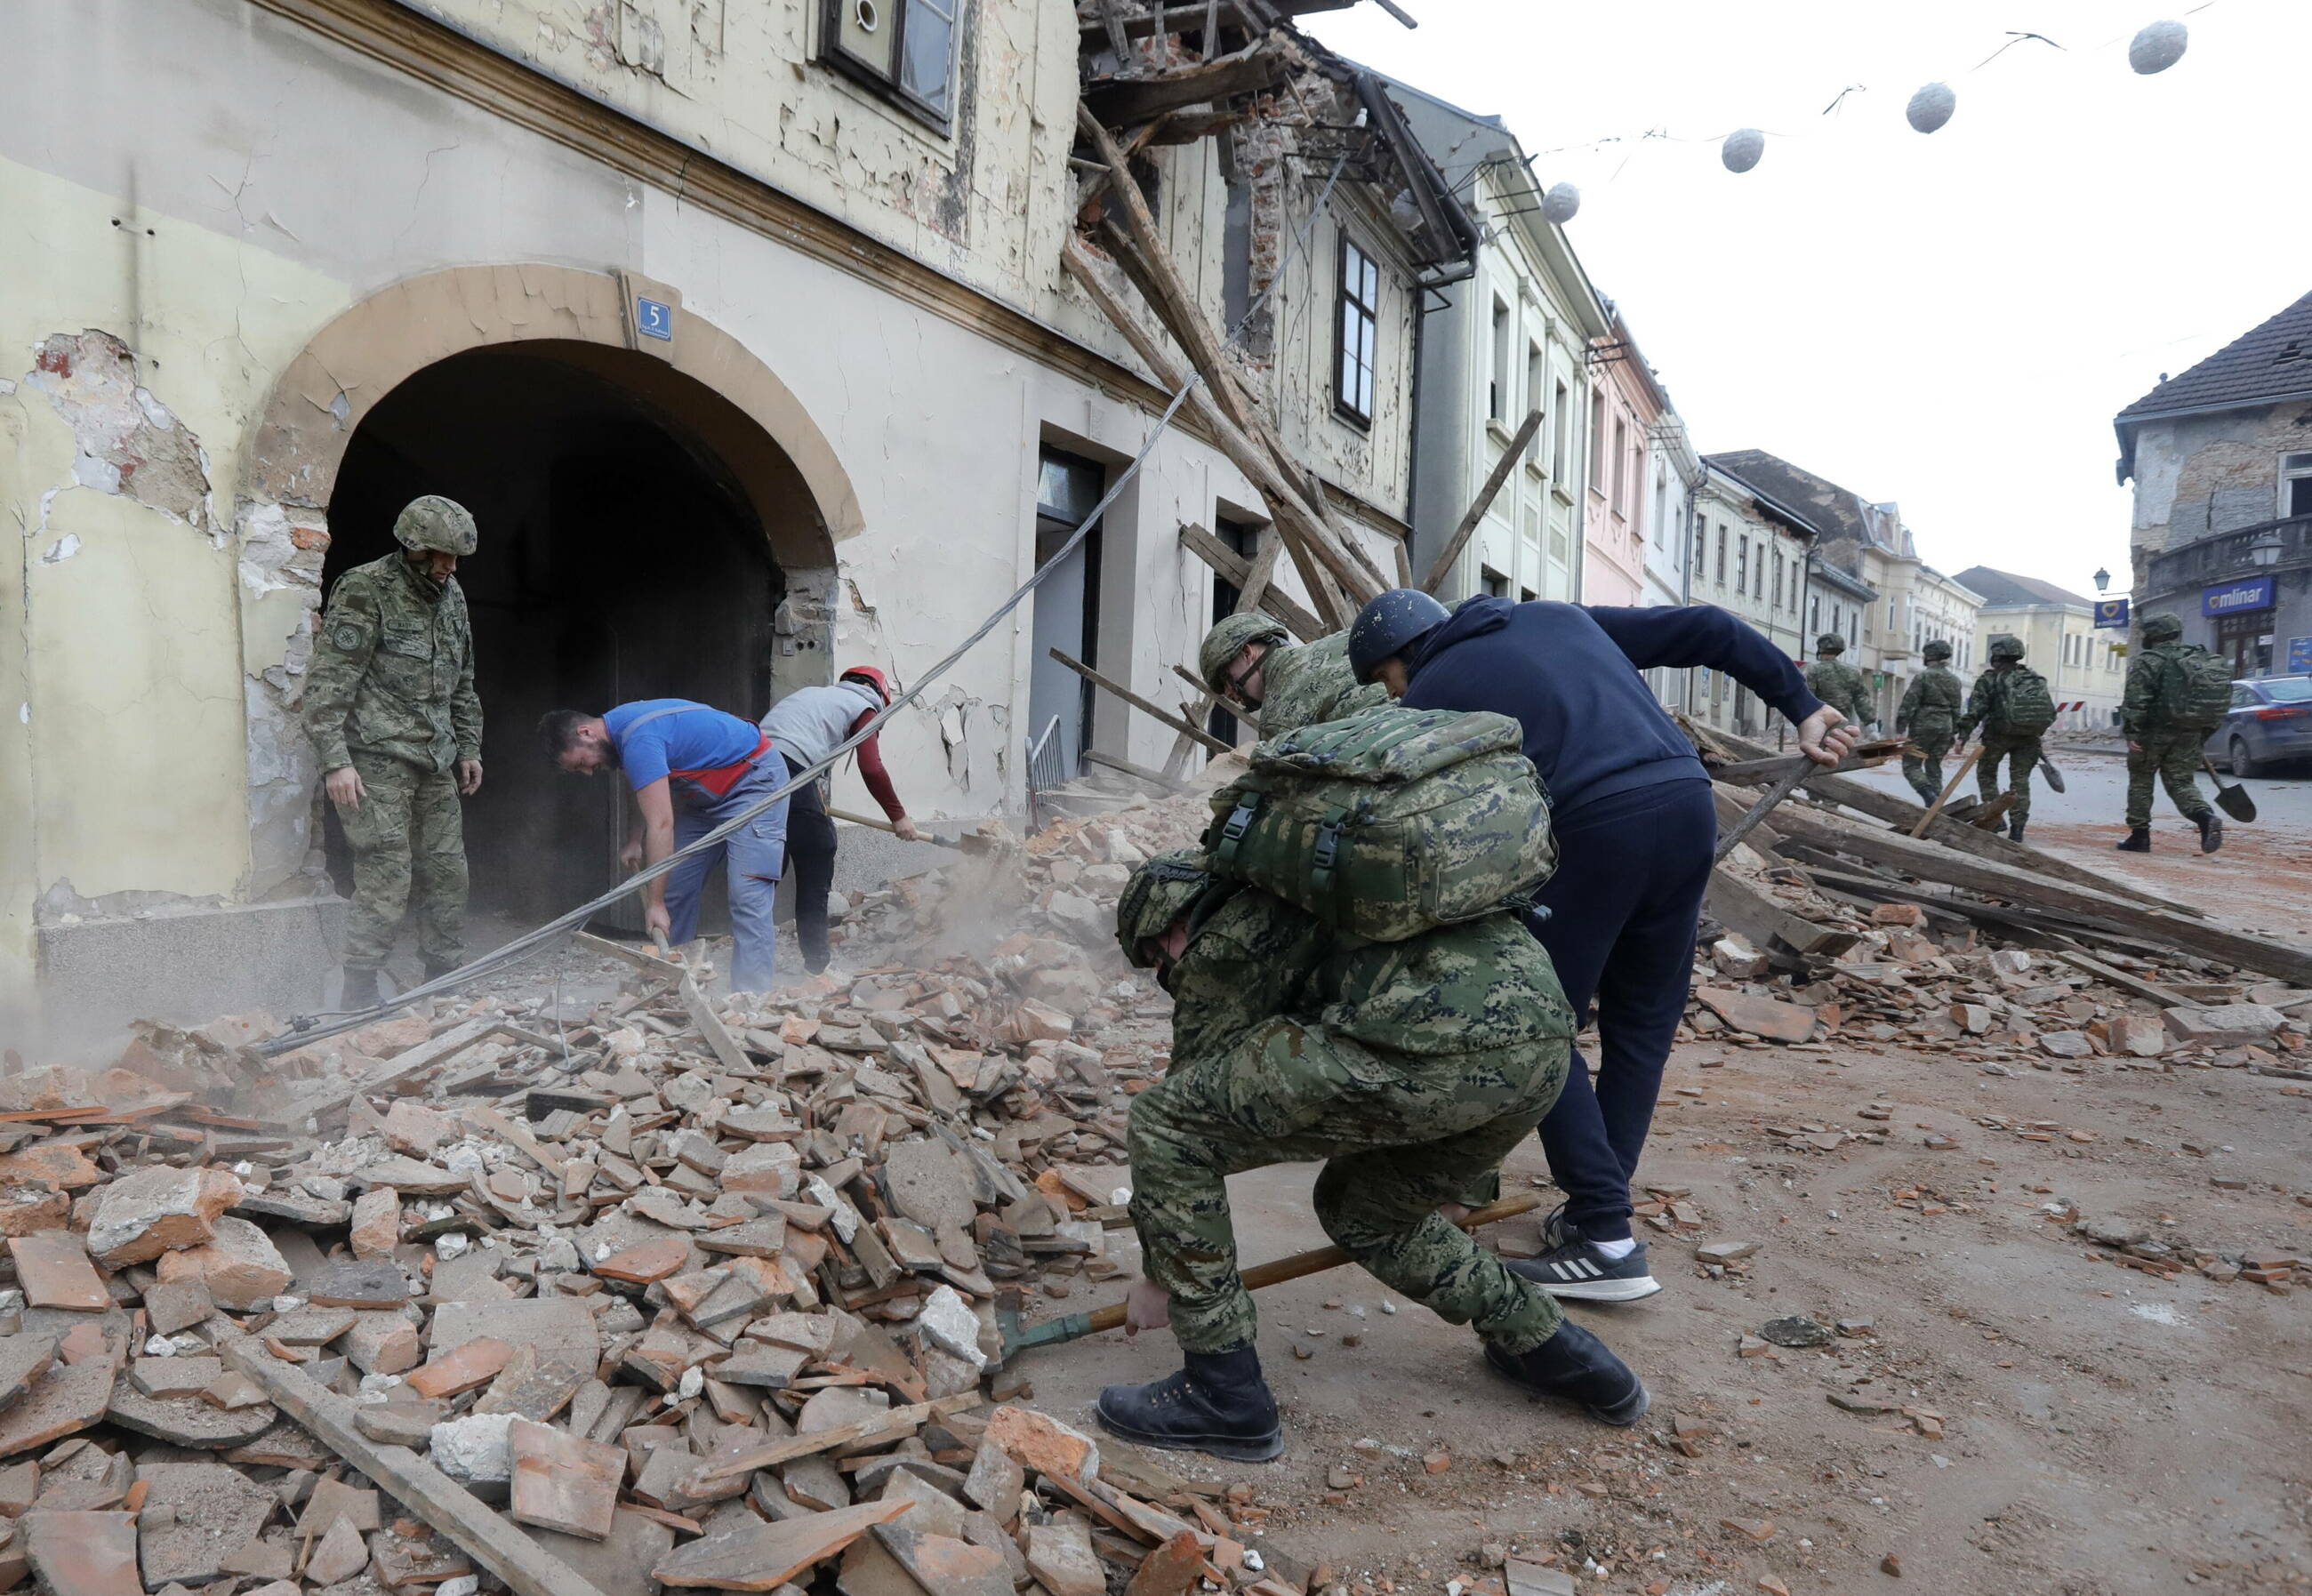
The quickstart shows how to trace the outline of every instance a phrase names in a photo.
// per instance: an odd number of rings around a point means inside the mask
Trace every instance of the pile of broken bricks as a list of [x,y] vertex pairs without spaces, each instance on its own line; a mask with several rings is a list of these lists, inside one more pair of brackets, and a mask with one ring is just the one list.
[[1131,862],[1195,835],[1202,806],[1178,801],[1047,828],[1013,857],[1000,893],[979,877],[909,881],[856,908],[845,951],[853,961],[962,937],[947,917],[959,896],[1014,925],[982,951],[880,964],[766,998],[708,999],[697,968],[587,939],[624,976],[618,995],[575,1015],[544,999],[498,995],[267,1057],[261,1015],[189,1030],[147,1024],[110,1071],[22,1065],[0,1081],[0,1590],[31,1581],[57,1596],[159,1592],[585,1596],[690,1589],[900,1596],[1179,1595],[1203,1580],[1265,1596],[1301,1596],[1205,1488],[1117,1454],[1023,1405],[997,1317],[1115,1279],[1107,1235],[1125,1224],[1124,1112],[1166,1058],[1120,1033],[1165,1005],[1117,956],[1108,925]]

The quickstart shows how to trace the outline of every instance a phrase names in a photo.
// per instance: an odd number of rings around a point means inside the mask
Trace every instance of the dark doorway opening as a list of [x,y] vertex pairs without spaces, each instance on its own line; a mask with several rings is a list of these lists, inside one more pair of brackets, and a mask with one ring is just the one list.
[[[582,781],[557,776],[539,750],[534,726],[548,708],[600,710],[630,699],[678,696],[758,719],[771,703],[775,613],[787,587],[759,511],[729,461],[674,412],[687,389],[727,411],[727,403],[650,356],[594,346],[541,343],[461,353],[416,373],[374,406],[348,443],[328,510],[332,539],[323,579],[394,551],[391,525],[401,505],[423,493],[449,495],[476,515],[480,547],[459,569],[475,632],[477,684],[485,715],[485,786],[464,808],[474,913],[530,921],[549,917],[613,886],[631,802],[610,775]],[[325,842],[340,891],[351,890],[343,836],[329,812]],[[775,444],[761,439],[777,461],[739,469],[792,472]]]
[[[1083,542],[1037,589],[1033,607],[1029,743],[1035,747],[1049,734],[1054,746],[1046,758],[1068,780],[1082,772],[1083,750],[1090,744],[1093,716],[1092,684],[1051,659],[1055,648],[1091,668],[1099,665],[1099,632],[1103,527],[1096,522]],[[1052,559],[1099,502],[1105,489],[1105,469],[1099,463],[1047,446],[1039,456],[1035,557],[1039,567]]]

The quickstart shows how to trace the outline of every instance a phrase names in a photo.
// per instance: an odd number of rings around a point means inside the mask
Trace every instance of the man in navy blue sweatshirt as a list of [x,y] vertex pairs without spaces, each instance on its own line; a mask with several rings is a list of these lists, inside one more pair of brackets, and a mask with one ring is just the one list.
[[1496,712],[1516,718],[1550,797],[1560,864],[1537,898],[1549,914],[1535,929],[1578,1016],[1596,1015],[1600,1039],[1597,1084],[1578,1066],[1539,1131],[1554,1180],[1568,1197],[1545,1225],[1543,1257],[1511,1266],[1559,1297],[1628,1302],[1660,1291],[1631,1229],[1631,1188],[1687,995],[1699,911],[1711,873],[1718,826],[1712,787],[1693,747],[1638,674],[1651,668],[1722,670],[1798,726],[1800,750],[1826,766],[1840,761],[1860,731],[1808,691],[1799,668],[1750,626],[1715,606],[1623,608],[1474,597],[1449,613],[1427,593],[1395,589],[1368,604],[1351,630],[1350,656],[1360,680],[1379,680],[1408,708]]

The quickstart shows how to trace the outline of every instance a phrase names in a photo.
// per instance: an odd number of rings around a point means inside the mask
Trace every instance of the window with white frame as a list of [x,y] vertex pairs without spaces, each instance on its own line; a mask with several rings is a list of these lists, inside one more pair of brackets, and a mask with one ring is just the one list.
[[[1525,403],[1528,410],[1539,408],[1543,401],[1546,381],[1545,354],[1538,344],[1529,343],[1526,353]],[[1528,442],[1526,458],[1528,462],[1537,464],[1541,459],[1542,430],[1537,427]]]
[[953,112],[953,75],[960,0],[825,0],[822,58],[943,132],[949,130]]
[[1511,312],[1508,305],[1496,296],[1492,308],[1488,414],[1493,422],[1505,425],[1513,401],[1510,390],[1511,375]]
[[1337,332],[1336,404],[1337,412],[1359,425],[1369,425],[1373,416],[1379,280],[1379,266],[1362,249],[1344,234],[1340,243],[1338,279],[1340,307]]
[[2312,452],[2283,454],[2280,460],[2278,514],[2284,517],[2312,516]]
[[1571,458],[1571,437],[1572,413],[1566,383],[1560,381],[1554,385],[1552,410],[1552,453],[1549,472],[1552,481],[1562,489],[1565,488],[1567,471]]

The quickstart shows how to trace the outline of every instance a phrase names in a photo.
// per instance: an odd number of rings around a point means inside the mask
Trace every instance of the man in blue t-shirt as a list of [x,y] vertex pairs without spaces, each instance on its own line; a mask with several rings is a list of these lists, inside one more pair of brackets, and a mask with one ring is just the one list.
[[[624,704],[596,716],[572,710],[550,711],[539,723],[547,753],[564,772],[587,775],[610,767],[623,771],[636,798],[640,819],[620,857],[627,869],[656,864],[752,808],[790,779],[770,738],[748,720],[688,700],[666,698]],[[725,864],[734,946],[730,979],[732,991],[767,991],[775,976],[776,892],[784,856],[788,801],[782,797],[717,846],[687,858],[644,887],[646,926],[677,944],[696,935],[699,899],[709,870]]]

